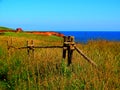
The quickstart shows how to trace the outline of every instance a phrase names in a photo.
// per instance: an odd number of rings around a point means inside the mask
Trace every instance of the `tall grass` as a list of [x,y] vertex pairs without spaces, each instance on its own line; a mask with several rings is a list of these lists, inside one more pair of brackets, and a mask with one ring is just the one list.
[[[6,46],[6,41],[11,39],[7,36],[0,36],[0,86],[0,90],[30,90],[119,90],[120,88],[120,52],[119,54],[120,48],[120,42],[112,42],[97,40],[99,41],[90,41],[86,44],[77,44],[78,47],[88,56],[92,59],[98,64],[98,68],[95,68],[90,65],[86,60],[75,51],[74,52],[72,64],[68,68],[67,65],[67,60],[63,60],[62,57],[62,49],[35,49],[34,56],[33,58],[32,52],[28,57],[27,52],[27,50],[20,50],[10,49],[11,54],[9,56]],[[54,37],[40,36],[33,36],[34,38],[33,39],[35,43],[35,45],[62,45],[62,39]],[[17,47],[25,46],[27,40],[31,40],[33,38],[21,37],[13,36],[12,39],[13,41],[13,45]]]

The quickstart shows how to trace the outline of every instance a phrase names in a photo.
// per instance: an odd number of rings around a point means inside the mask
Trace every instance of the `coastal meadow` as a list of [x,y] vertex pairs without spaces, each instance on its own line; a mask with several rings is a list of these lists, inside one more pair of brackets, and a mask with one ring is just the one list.
[[38,46],[63,45],[63,39],[59,37],[53,36],[47,36],[27,34],[27,35],[20,33],[16,34],[10,33],[6,33],[5,35],[1,35],[0,38],[0,90],[119,90],[120,88],[120,42],[109,41],[103,40],[92,41],[92,40],[84,44],[82,43],[77,43],[76,46],[81,50],[90,58],[97,64],[97,68],[94,67],[75,51],[74,50],[72,61],[72,63],[68,68],[67,63],[67,59],[62,59],[62,49],[41,49],[35,49],[34,54],[34,56],[30,51],[30,55],[27,54],[27,50],[25,49],[10,49],[8,52],[7,45],[7,41],[11,41],[12,38],[12,45],[16,47],[21,47],[26,45],[26,41],[32,40],[34,41],[34,45]]

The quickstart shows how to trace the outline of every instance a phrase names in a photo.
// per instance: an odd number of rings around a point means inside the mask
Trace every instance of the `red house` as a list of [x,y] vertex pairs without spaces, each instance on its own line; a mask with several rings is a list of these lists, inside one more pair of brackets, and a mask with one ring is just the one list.
[[23,32],[22,28],[16,28],[16,32]]

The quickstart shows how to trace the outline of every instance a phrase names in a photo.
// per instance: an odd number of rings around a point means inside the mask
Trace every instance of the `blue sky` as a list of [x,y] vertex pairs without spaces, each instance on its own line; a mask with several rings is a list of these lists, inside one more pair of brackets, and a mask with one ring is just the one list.
[[14,28],[20,27],[24,29],[22,30],[50,30],[54,31],[59,30],[87,30],[96,31],[100,30],[111,31],[120,31],[120,0],[0,0],[0,26],[5,26],[10,27],[16,29]]

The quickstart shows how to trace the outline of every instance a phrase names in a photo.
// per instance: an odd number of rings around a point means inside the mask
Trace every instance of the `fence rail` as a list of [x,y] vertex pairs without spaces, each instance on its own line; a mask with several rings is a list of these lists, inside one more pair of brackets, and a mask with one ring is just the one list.
[[79,54],[83,56],[84,59],[85,57],[85,61],[86,60],[91,64],[96,67],[97,67],[97,64],[92,60],[85,55],[76,45],[74,41],[74,37],[72,36],[64,36],[64,38],[63,45],[61,46],[36,46],[34,45],[34,41],[33,40],[29,41],[27,41],[27,46],[21,47],[16,47],[12,46],[12,39],[9,44],[9,42],[7,42],[7,44],[8,52],[11,48],[18,49],[27,49],[28,55],[30,55],[30,51],[32,51],[32,53],[34,53],[34,49],[37,48],[62,48],[63,49],[62,54],[62,58],[65,59],[66,59],[66,54],[68,58],[68,66],[72,63],[72,59],[74,50],[76,50]]

